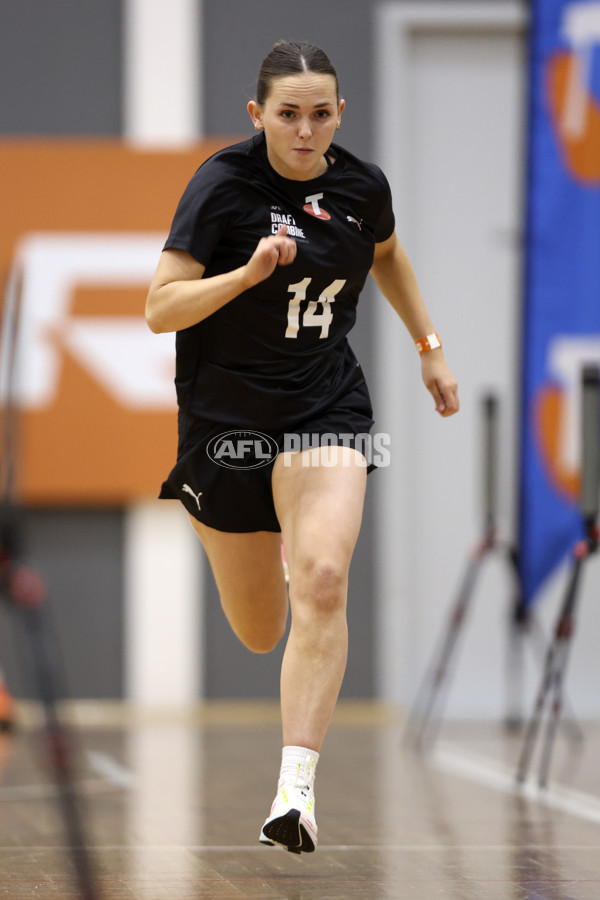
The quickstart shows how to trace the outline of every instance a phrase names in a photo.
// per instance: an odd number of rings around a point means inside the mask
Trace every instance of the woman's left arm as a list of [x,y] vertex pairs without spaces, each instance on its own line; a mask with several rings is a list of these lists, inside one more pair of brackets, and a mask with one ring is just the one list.
[[[370,271],[379,288],[402,320],[415,342],[435,331],[421,294],[410,262],[395,233],[390,238],[383,242],[376,244],[373,264]],[[436,411],[445,418],[459,411],[459,402],[457,384],[446,363],[441,347],[421,353],[422,378],[427,388],[434,398]]]

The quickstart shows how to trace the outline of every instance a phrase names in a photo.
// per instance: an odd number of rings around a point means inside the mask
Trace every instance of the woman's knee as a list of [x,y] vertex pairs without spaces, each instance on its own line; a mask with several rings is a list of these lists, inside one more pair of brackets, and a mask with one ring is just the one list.
[[256,654],[266,654],[273,651],[285,633],[285,626],[281,628],[265,630],[258,632],[236,632],[237,636],[247,649]]
[[301,606],[309,611],[324,615],[334,614],[345,610],[347,595],[348,571],[346,566],[337,562],[332,556],[311,554],[299,556],[296,567],[290,571],[290,591],[297,607]]
[[234,633],[244,646],[251,651],[258,654],[264,654],[272,651],[284,635],[286,628],[288,611],[287,598],[275,597],[271,601],[262,594],[253,603],[253,598],[246,598],[242,604],[233,602],[226,597],[221,596],[222,606],[229,623]]

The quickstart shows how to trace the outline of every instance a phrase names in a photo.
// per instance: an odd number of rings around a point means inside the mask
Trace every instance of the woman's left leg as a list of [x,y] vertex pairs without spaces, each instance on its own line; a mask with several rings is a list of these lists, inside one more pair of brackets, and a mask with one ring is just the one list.
[[283,661],[281,679],[281,699],[284,744],[304,746],[319,752],[334,709],[345,670],[347,655],[347,632],[346,611],[349,567],[361,524],[366,481],[366,465],[364,457],[353,449],[341,445],[279,456],[273,474],[273,488],[276,510],[281,526],[290,574],[289,589],[292,623]]
[[316,848],[317,828],[314,816],[314,777],[320,749],[335,706],[345,670],[347,654],[346,604],[349,566],[361,523],[366,480],[366,464],[363,456],[348,447],[330,447],[278,456],[273,473],[273,495],[283,537],[290,574],[289,592],[292,621],[281,672],[281,702],[284,746],[277,795],[261,833],[261,842],[281,844],[294,852],[310,852]]

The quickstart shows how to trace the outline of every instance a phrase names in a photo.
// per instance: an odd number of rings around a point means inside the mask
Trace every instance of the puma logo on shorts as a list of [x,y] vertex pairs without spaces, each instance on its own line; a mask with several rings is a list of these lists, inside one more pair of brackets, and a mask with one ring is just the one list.
[[202,491],[196,494],[188,484],[183,484],[182,488],[182,492],[190,494],[195,499],[199,512],[201,509],[200,501],[199,499],[202,495]]

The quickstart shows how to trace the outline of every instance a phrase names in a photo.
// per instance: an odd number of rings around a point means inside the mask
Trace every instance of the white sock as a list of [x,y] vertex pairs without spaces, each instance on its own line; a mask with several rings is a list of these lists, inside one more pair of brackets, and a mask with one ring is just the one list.
[[282,760],[280,774],[280,781],[292,782],[297,785],[306,786],[313,790],[314,785],[316,766],[319,759],[319,753],[308,748],[296,746],[284,746],[282,752]]

